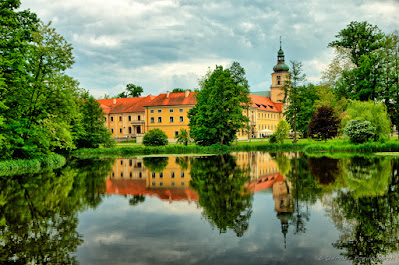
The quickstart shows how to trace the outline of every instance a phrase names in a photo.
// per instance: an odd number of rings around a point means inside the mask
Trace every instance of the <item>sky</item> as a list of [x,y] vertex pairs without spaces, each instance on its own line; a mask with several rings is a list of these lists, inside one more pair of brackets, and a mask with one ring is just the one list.
[[364,21],[377,26],[387,34],[399,28],[399,0],[274,0],[217,0],[35,0],[22,0],[21,9],[28,9],[37,14],[44,23],[51,22],[53,27],[74,47],[75,65],[66,73],[79,81],[81,87],[86,89],[97,98],[102,97],[106,94],[113,96],[123,91],[129,82],[144,88],[142,96],[159,94],[176,88],[193,89],[198,87],[198,80],[217,65],[228,67],[236,60],[244,67],[251,92],[270,90],[272,69],[276,62],[281,39],[287,65],[292,60],[301,61],[309,82],[319,83],[321,74],[334,56],[332,48],[328,48],[328,43],[334,40],[336,35],[352,21]]

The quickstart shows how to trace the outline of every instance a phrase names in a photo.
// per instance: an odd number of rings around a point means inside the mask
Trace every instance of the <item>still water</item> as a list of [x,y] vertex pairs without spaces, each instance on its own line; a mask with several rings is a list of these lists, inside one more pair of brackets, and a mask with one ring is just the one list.
[[71,159],[64,168],[36,175],[28,175],[9,177],[0,177],[0,264],[399,264],[399,178],[398,174],[399,160],[391,157],[361,156],[348,155],[342,158],[310,157],[297,153],[277,153],[250,152],[211,156],[145,157],[82,160]]

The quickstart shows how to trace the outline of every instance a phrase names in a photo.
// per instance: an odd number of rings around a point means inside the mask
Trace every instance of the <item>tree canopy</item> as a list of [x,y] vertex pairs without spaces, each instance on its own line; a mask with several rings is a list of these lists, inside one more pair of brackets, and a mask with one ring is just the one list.
[[197,95],[197,104],[189,111],[188,116],[190,120],[190,135],[198,145],[224,144],[229,145],[235,138],[238,130],[247,129],[249,120],[243,111],[248,111],[248,106],[250,102],[248,82],[245,77],[245,71],[238,62],[234,62],[230,68],[225,69],[221,66],[216,66],[215,70],[207,74],[199,83],[201,88]]
[[130,83],[126,85],[126,87],[125,91],[117,95],[117,98],[137,97],[140,97],[142,92],[143,92],[143,88],[140,86]]

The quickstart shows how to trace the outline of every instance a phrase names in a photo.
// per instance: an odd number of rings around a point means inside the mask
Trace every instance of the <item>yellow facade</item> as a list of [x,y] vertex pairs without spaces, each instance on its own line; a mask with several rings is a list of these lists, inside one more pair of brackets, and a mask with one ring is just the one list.
[[140,134],[145,133],[145,112],[141,112],[137,113],[132,113],[106,114],[104,115],[106,127],[111,131],[113,137],[120,138],[133,138]]
[[165,132],[169,140],[173,140],[180,131],[180,129],[185,129],[189,132],[189,120],[187,115],[189,110],[195,106],[193,105],[178,105],[174,106],[147,106],[145,112],[145,118],[146,116],[145,125],[147,133],[150,129],[158,128]]

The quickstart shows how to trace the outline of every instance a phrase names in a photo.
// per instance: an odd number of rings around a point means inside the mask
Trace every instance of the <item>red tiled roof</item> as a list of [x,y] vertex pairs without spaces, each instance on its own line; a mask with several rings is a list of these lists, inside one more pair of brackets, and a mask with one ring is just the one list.
[[[121,98],[111,99],[103,99],[97,100],[105,113],[124,113],[143,112],[145,111],[144,106],[145,105],[149,104],[155,97],[155,96],[150,95],[146,97]],[[114,100],[116,100],[116,104],[114,104]]]
[[165,188],[160,188],[152,189],[146,187],[146,180],[112,180],[106,179],[106,194],[133,195],[142,195],[155,196],[162,200],[181,201],[186,201],[190,200],[194,201],[198,201],[199,198],[197,193],[193,190],[189,188],[177,188],[173,189]]
[[282,103],[276,103],[272,102],[270,98],[261,96],[254,95],[250,94],[249,97],[251,98],[252,102],[251,108],[252,107],[254,107],[260,110],[262,110],[274,112],[281,112],[281,107]]
[[255,182],[248,183],[245,185],[247,189],[251,190],[253,192],[258,192],[258,191],[271,188],[275,182],[281,181],[285,180],[284,179],[283,175],[279,173],[274,173],[276,174],[273,174],[260,178]]
[[186,92],[183,92],[179,93],[169,93],[169,97],[167,98],[167,93],[161,94],[154,99],[148,104],[143,106],[166,106],[187,105],[194,105],[197,103],[196,96],[197,92],[190,92],[186,98],[185,96]]

